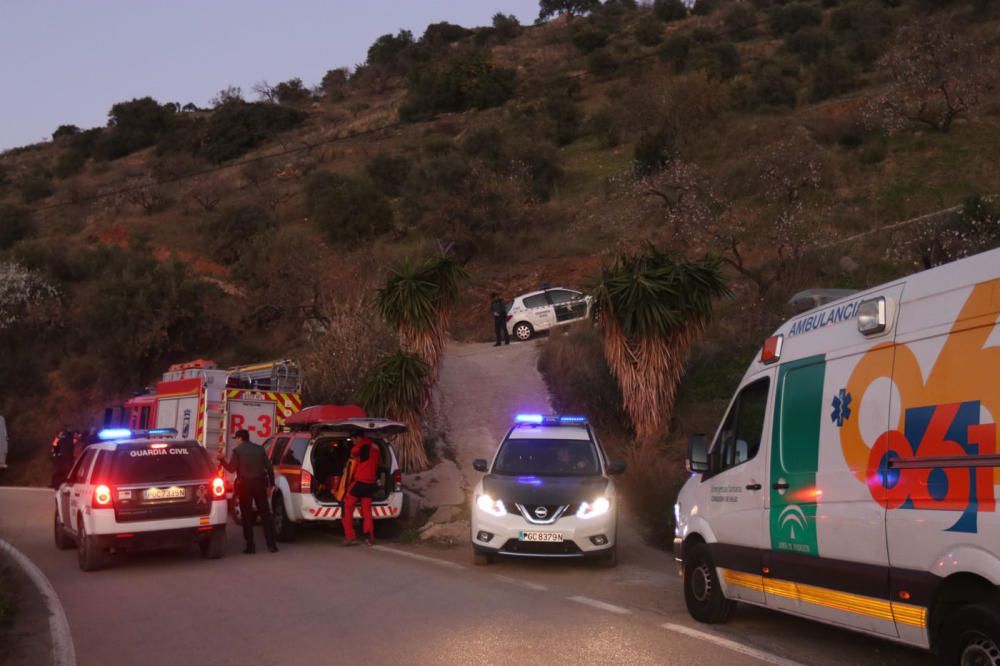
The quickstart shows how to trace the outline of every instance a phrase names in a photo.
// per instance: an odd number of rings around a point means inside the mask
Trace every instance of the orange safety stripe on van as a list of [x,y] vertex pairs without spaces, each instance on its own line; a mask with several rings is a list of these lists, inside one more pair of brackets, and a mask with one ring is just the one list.
[[763,577],[727,569],[720,569],[726,583],[769,594],[828,608],[857,614],[878,619],[922,628],[926,626],[927,609],[920,606],[899,603],[782,580]]

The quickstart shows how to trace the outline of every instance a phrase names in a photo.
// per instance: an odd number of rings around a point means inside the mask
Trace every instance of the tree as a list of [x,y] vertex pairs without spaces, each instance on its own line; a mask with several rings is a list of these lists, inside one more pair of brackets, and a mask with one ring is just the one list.
[[398,64],[399,56],[407,49],[415,44],[412,33],[408,30],[400,30],[396,36],[385,34],[377,38],[369,48],[367,54],[367,64],[372,65],[390,66]]
[[495,37],[502,41],[507,41],[516,37],[521,33],[522,27],[516,16],[512,15],[506,15],[499,12],[493,16],[492,25]]
[[339,68],[328,70],[321,81],[320,87],[325,97],[330,101],[341,101],[346,95],[349,77],[349,72],[346,67]]
[[377,291],[376,306],[383,318],[398,331],[402,350],[415,354],[428,365],[431,380],[436,382],[438,374],[438,364],[447,336],[451,308],[458,294],[458,283],[466,278],[467,274],[454,258],[445,254],[438,254],[418,263],[405,261],[393,269],[385,285]]
[[439,61],[434,61],[415,68],[410,77],[407,98],[399,109],[400,119],[404,121],[426,120],[441,112],[459,112],[471,109],[485,109],[501,105],[512,97],[516,88],[516,75],[514,70],[497,66],[488,52],[468,48]]
[[711,317],[713,299],[729,293],[721,273],[719,260],[708,257],[699,261],[677,261],[650,244],[634,254],[623,254],[610,264],[604,266],[593,290],[594,309],[603,331],[605,358],[622,391],[624,409],[629,416],[642,447],[647,448],[662,433],[671,414],[676,393],[689,351]]
[[394,214],[388,199],[370,181],[326,172],[317,171],[310,174],[305,182],[306,203],[312,218],[325,233],[331,243],[341,244],[361,239],[370,239],[390,231],[394,224]]
[[670,22],[687,18],[688,14],[688,7],[680,0],[654,0],[653,7],[653,13],[655,17],[664,22]]
[[980,103],[984,96],[996,88],[998,71],[987,55],[989,46],[971,35],[968,31],[935,17],[918,19],[900,29],[892,47],[880,60],[880,65],[889,73],[890,83],[868,108],[870,125],[879,125],[889,131],[899,130],[908,122],[921,123],[936,131],[948,132],[956,119],[966,114]]
[[556,15],[565,14],[571,17],[584,14],[594,10],[600,6],[600,0],[539,0],[540,10],[538,20],[544,21],[551,17]]
[[253,85],[252,90],[257,96],[259,101],[270,103],[277,103],[278,97],[275,88],[265,80],[261,80]]
[[306,101],[311,98],[311,92],[304,85],[300,78],[294,78],[280,83],[274,87],[274,94],[278,101],[283,104],[292,104]]
[[225,264],[233,264],[240,260],[248,245],[257,235],[273,229],[275,224],[266,211],[252,205],[242,205],[224,209],[210,220],[205,226],[206,237],[213,256],[219,261]]
[[365,378],[358,398],[368,414],[382,416],[399,421],[407,425],[408,431],[398,436],[394,442],[401,470],[407,473],[417,472],[427,469],[429,463],[422,437],[423,412],[429,399],[428,380],[431,369],[419,355],[400,350],[384,357],[373,366]]
[[244,98],[240,87],[230,85],[218,92],[210,101],[211,107],[216,108],[233,103],[244,102]]
[[53,141],[57,140],[63,137],[69,137],[74,136],[80,133],[80,128],[74,125],[69,124],[65,124],[59,126],[52,134]]

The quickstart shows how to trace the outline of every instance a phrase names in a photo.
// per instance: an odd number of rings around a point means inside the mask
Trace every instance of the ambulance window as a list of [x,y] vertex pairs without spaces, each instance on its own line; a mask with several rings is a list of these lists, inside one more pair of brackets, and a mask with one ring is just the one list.
[[717,468],[716,473],[752,460],[757,454],[760,448],[769,388],[769,378],[764,378],[747,386],[740,392],[729,413],[713,449]]
[[306,448],[308,447],[309,441],[309,437],[299,437],[292,440],[291,444],[288,448],[283,460],[282,464],[288,465],[301,466],[304,460]]
[[285,448],[288,442],[289,437],[282,437],[277,440],[271,452],[271,457],[272,464],[279,464],[285,451]]

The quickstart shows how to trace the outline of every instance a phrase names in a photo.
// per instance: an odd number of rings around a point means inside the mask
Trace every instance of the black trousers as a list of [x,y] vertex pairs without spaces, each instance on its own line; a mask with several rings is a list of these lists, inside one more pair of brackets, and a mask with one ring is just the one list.
[[507,331],[505,317],[499,316],[494,316],[494,323],[496,339],[496,343],[499,344],[502,342],[509,345],[509,335]]
[[[275,530],[267,495],[267,484],[265,478],[259,479],[242,479],[238,481],[238,500],[241,507],[244,538],[248,547],[254,547],[254,535],[253,528],[257,513],[260,516],[268,546],[276,546]],[[256,512],[255,512],[252,505],[256,505]]]

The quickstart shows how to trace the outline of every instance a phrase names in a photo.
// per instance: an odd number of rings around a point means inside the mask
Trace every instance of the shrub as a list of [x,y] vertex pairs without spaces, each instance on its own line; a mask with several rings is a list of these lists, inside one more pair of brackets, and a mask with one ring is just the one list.
[[505,15],[499,12],[493,16],[492,25],[495,37],[500,41],[508,41],[516,37],[523,31],[520,23],[516,16],[512,15]]
[[27,204],[33,203],[46,198],[54,192],[50,175],[40,168],[34,168],[18,177],[15,183],[21,194],[22,201]]
[[516,86],[516,75],[514,70],[496,66],[486,52],[469,48],[440,61],[436,61],[416,67],[410,77],[408,94],[399,111],[401,120],[410,122],[427,119],[440,112],[458,112],[470,109],[484,109],[501,105],[512,97]]
[[62,138],[74,136],[80,133],[80,128],[74,125],[69,124],[65,124],[59,126],[52,134],[53,141],[56,141]]
[[462,145],[463,151],[471,157],[479,158],[495,167],[499,165],[504,155],[504,137],[500,129],[496,126],[476,129],[465,139]]
[[688,12],[687,6],[680,0],[654,0],[653,7],[653,15],[662,22],[670,22],[687,18]]
[[569,144],[577,138],[582,121],[583,115],[578,105],[573,102],[564,92],[557,90],[545,96],[543,103],[543,109],[550,122],[549,136],[560,146]]
[[144,97],[114,104],[109,112],[109,130],[98,138],[95,147],[95,158],[106,160],[114,160],[155,144],[159,137],[170,128],[174,113],[168,105],[161,105],[150,97]]
[[204,227],[208,245],[214,257],[223,264],[231,265],[239,261],[246,248],[255,236],[275,227],[275,223],[264,209],[250,205],[225,208],[212,218]]
[[688,35],[675,35],[677,36],[668,37],[664,42],[659,51],[661,59],[671,63],[675,72],[679,73],[684,71],[687,66],[689,57],[694,46],[693,40]]
[[396,36],[385,34],[377,38],[369,48],[367,54],[367,64],[388,66],[397,64],[400,56],[404,51],[414,45],[414,39],[412,33],[408,30],[400,30]]
[[710,77],[724,81],[734,78],[741,70],[741,60],[739,50],[732,44],[727,42],[697,49],[691,57],[688,66],[688,70],[704,70]]
[[769,22],[772,33],[777,37],[794,33],[807,26],[819,26],[822,21],[822,11],[817,7],[800,2],[796,2],[785,6],[772,9],[769,16]]
[[813,68],[809,95],[812,102],[817,102],[846,93],[857,87],[858,83],[858,76],[857,67],[842,57],[835,54],[828,54],[819,58]]
[[546,201],[551,197],[563,175],[558,152],[555,146],[545,141],[539,141],[527,136],[521,136],[511,142],[509,149],[509,156],[510,162],[516,173],[522,170],[530,185],[532,198],[538,201]]
[[784,47],[790,52],[796,54],[803,63],[812,64],[818,61],[820,57],[833,51],[834,44],[829,34],[825,30],[815,27],[807,27],[786,37],[784,41]]
[[54,169],[55,176],[62,179],[67,178],[80,172],[85,164],[87,159],[86,155],[78,151],[70,149],[62,152],[57,159]]
[[379,153],[370,160],[365,168],[370,179],[386,194],[394,197],[399,195],[412,169],[412,161],[404,156],[385,153]]
[[618,60],[609,52],[605,48],[594,52],[588,57],[587,64],[587,71],[592,75],[599,79],[607,79],[612,77],[617,73],[619,65]]
[[608,38],[608,33],[594,29],[588,26],[576,33],[572,38],[572,42],[576,48],[586,54],[591,53],[598,49],[602,48],[607,44]]
[[751,109],[762,106],[785,106],[792,107],[796,106],[798,86],[797,70],[784,64],[769,60],[765,60],[759,63],[752,76],[747,102]]
[[695,0],[695,1],[692,7],[692,14],[699,16],[707,16],[715,12],[719,8],[719,4],[718,0]]
[[349,73],[347,68],[342,67],[336,69],[328,70],[321,80],[320,87],[327,100],[334,101],[342,101],[346,96],[349,78]]
[[757,13],[751,7],[744,3],[738,3],[730,7],[723,15],[722,20],[725,31],[735,40],[740,41],[744,41],[749,40],[755,37],[757,33]]
[[428,25],[420,41],[424,44],[437,47],[447,45],[469,36],[471,31],[461,26],[454,24],[445,21]]
[[318,171],[307,176],[305,187],[307,206],[312,218],[323,231],[331,242],[336,244],[375,237],[392,229],[394,223],[393,212],[388,200],[370,181]]
[[295,78],[279,83],[274,88],[274,93],[279,103],[286,104],[290,104],[308,101],[311,97],[311,92],[304,85],[300,78]]
[[662,40],[663,28],[662,24],[654,17],[646,16],[639,21],[636,27],[636,38],[639,44],[646,46],[655,46],[661,43]]
[[193,153],[215,163],[220,163],[238,157],[279,133],[296,127],[308,118],[308,114],[302,111],[271,104],[236,101],[224,104],[216,109],[203,130],[199,143]]
[[539,0],[539,20],[545,20],[552,16],[559,14],[568,14],[571,16],[585,13],[599,9],[601,5],[600,0]]
[[670,136],[663,130],[656,131],[646,131],[639,138],[634,149],[634,163],[636,172],[642,175],[648,175],[660,170],[670,159],[673,148],[673,143]]
[[8,249],[16,243],[35,234],[35,226],[30,211],[17,205],[9,204],[0,204],[0,250]]
[[618,146],[621,139],[620,134],[620,130],[618,121],[612,109],[605,107],[591,115],[587,123],[588,131],[596,136],[601,146],[605,148],[612,148]]

